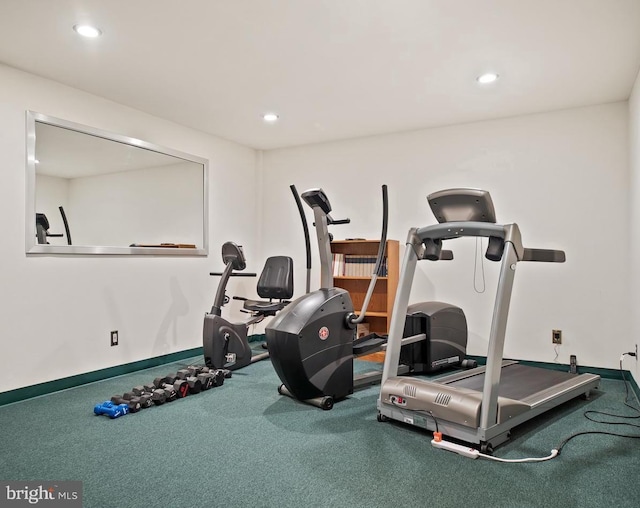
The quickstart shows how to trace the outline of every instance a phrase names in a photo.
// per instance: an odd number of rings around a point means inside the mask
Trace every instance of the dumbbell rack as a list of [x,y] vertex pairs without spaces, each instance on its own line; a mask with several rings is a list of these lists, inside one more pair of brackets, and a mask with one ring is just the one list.
[[174,374],[155,378],[152,383],[137,386],[120,396],[114,396],[110,399],[94,406],[94,414],[108,416],[113,419],[151,407],[156,406],[205,391],[223,385],[225,379],[232,377],[232,371],[225,369],[211,369],[205,366],[195,365],[190,365]]

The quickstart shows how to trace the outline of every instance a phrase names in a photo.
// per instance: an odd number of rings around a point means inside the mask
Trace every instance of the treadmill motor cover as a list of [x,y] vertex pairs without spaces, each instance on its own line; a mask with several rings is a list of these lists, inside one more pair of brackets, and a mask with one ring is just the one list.
[[441,302],[420,302],[408,307],[403,336],[408,337],[419,334],[426,334],[426,340],[403,346],[400,355],[400,363],[408,366],[416,373],[433,373],[445,368],[459,366],[466,354],[467,338],[468,333],[466,318],[462,309],[453,305]]

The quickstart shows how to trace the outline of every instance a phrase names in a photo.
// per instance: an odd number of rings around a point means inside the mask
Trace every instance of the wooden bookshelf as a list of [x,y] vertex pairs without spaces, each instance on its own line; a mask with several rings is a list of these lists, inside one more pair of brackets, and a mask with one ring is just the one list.
[[[369,324],[369,331],[387,335],[389,329],[399,275],[399,242],[395,240],[388,240],[386,246],[386,257],[387,275],[378,279],[368,307],[364,322]],[[334,285],[347,290],[350,294],[355,310],[359,314],[372,276],[354,276],[334,275]],[[372,257],[377,256],[380,240],[343,240],[331,242],[331,253],[338,254]]]

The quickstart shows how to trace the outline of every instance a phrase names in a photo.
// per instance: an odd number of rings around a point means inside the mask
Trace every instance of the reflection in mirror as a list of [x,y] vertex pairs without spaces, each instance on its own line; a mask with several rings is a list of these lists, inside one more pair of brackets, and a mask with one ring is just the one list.
[[139,254],[207,255],[207,212],[206,189],[208,164],[207,160],[127,137],[113,134],[28,111],[27,118],[27,253]]

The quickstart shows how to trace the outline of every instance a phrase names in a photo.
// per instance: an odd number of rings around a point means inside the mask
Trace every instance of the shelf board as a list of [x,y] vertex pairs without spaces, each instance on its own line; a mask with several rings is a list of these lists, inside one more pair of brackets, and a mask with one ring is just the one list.
[[[371,276],[332,276],[337,280],[371,280]],[[380,276],[376,279],[379,280],[385,280],[389,277],[385,276]]]
[[333,240],[332,239],[331,244],[351,244],[349,245],[358,244],[362,244],[366,243],[373,244],[373,243],[378,244],[380,243],[380,240],[361,239],[352,239],[350,240]]

